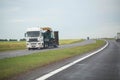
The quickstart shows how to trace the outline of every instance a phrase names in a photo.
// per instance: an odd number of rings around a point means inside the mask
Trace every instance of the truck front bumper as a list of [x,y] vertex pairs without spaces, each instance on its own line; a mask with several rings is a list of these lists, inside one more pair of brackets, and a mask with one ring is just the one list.
[[27,48],[29,49],[42,48],[43,48],[43,45],[40,43],[27,43]]

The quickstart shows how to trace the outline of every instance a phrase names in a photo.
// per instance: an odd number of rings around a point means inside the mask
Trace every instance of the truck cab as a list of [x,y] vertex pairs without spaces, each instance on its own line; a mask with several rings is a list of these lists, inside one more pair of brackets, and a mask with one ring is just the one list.
[[118,42],[120,42],[120,33],[117,33],[116,40]]

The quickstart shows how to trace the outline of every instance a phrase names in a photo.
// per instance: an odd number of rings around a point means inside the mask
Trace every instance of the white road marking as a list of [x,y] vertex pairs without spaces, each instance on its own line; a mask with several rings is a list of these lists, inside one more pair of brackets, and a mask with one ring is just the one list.
[[106,45],[101,48],[98,50],[90,54],[79,59],[75,61],[73,61],[73,62],[66,65],[60,68],[49,73],[44,75],[39,78],[35,79],[38,80],[44,80],[56,74],[61,71],[62,71],[75,64],[93,55],[101,51],[107,47],[109,43],[106,41]]

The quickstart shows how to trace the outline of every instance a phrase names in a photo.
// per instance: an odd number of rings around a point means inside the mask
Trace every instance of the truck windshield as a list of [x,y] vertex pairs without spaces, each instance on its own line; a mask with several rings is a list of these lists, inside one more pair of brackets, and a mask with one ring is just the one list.
[[40,35],[40,31],[31,31],[27,32],[27,37],[38,37]]

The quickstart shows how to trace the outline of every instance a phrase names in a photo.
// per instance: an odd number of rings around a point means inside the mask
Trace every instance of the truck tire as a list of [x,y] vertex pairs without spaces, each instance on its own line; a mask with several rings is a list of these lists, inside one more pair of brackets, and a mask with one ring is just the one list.
[[28,50],[31,50],[31,48],[28,48]]

